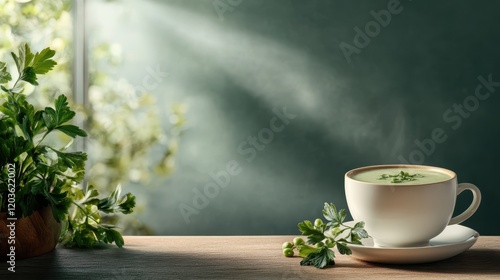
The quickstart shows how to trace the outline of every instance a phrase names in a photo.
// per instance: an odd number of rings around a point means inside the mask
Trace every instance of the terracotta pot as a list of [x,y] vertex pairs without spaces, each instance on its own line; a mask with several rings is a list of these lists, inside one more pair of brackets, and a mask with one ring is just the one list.
[[61,229],[61,224],[54,219],[52,212],[51,207],[46,207],[39,211],[34,212],[31,216],[18,219],[15,223],[15,244],[9,244],[9,238],[11,234],[11,230],[8,226],[12,221],[7,221],[7,213],[4,212],[0,213],[0,259],[3,260],[7,259],[7,255],[11,250],[11,246],[15,246],[15,255],[17,259],[32,257],[44,254],[54,249],[57,244]]

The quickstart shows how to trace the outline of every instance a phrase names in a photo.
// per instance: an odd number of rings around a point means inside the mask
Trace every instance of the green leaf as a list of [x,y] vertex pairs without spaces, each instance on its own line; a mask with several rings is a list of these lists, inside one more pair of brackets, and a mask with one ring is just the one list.
[[346,217],[346,211],[345,209],[341,209],[337,214],[337,221],[340,223],[338,224],[342,224]]
[[99,201],[101,201],[97,198],[99,194],[99,192],[91,185],[90,184],[87,188],[87,190],[84,197],[82,198],[80,202],[81,204],[85,204],[98,205]]
[[[31,50],[28,44],[26,42],[25,44],[21,46],[19,52],[20,50],[19,55],[21,59],[21,62],[23,62],[22,66],[25,68],[26,68],[32,65],[32,61],[34,57],[34,55]],[[24,49],[23,47],[24,45]]]
[[70,235],[65,243],[65,245],[73,246],[74,245],[78,247],[85,248],[90,248],[94,246],[97,242],[97,238],[95,233],[93,229],[89,224],[84,223],[82,224],[76,224],[74,228]]
[[315,252],[310,254],[299,263],[303,266],[313,266],[317,268],[323,268],[327,266],[328,265],[332,265],[336,262],[334,262],[334,258],[335,256],[333,251],[325,247],[318,252]]
[[45,122],[43,118],[44,111],[38,111],[33,115],[32,130],[34,135],[38,134],[44,128],[46,128]]
[[341,225],[344,220],[346,216],[346,212],[344,208],[339,211],[338,212],[336,206],[332,203],[324,203],[324,208],[322,212],[325,218],[331,222],[327,223],[327,226],[334,227]]
[[51,70],[52,70],[55,65],[58,64],[53,60],[49,58],[51,58],[55,55],[55,51],[50,49],[51,48],[46,48],[40,52],[35,54],[32,65],[36,74],[45,74]]
[[297,248],[298,252],[299,250],[299,256],[304,258],[305,257],[306,257],[312,253],[318,252],[322,249],[305,244],[302,245],[298,245]]
[[33,180],[25,184],[25,186],[26,188],[31,190],[31,193],[34,195],[43,195],[47,191],[45,181],[43,180]]
[[305,235],[311,234],[311,233],[316,231],[314,228],[313,224],[308,220],[304,220],[304,221],[299,223],[298,226],[299,229],[302,234]]
[[68,104],[67,97],[61,94],[55,101],[55,108],[47,107],[41,113],[37,112],[33,118],[33,119],[36,124],[33,130],[38,132],[43,126],[39,121],[43,118],[43,123],[49,132],[55,129],[60,131],[73,138],[77,136],[85,137],[88,135],[85,131],[74,125],[66,124],[65,123],[71,120],[75,116],[75,112],[71,110]]
[[42,114],[42,115],[45,125],[49,131],[54,129],[58,124],[58,120],[56,111],[52,108],[48,107],[46,107]]
[[299,232],[300,230],[303,235],[307,236],[307,243],[312,244],[314,244],[321,241],[325,239],[325,237],[323,231],[318,230],[314,228],[313,224],[308,220],[306,220],[298,224]]
[[[1,147],[0,154],[0,162],[4,164],[0,165],[3,166],[8,163],[16,162],[19,157],[27,151],[32,150],[32,143],[23,138],[23,137],[13,135],[6,139],[0,136],[0,143]],[[9,132],[12,134],[14,132]]]
[[98,204],[98,209],[106,213],[121,213],[128,214],[132,213],[135,206],[135,196],[129,193],[122,197],[120,197],[121,191],[121,187],[117,186],[113,192],[106,198],[100,200]]
[[369,237],[365,229],[364,228],[365,224],[362,220],[361,222],[356,223],[352,231],[352,233],[357,235],[362,238],[367,238]]
[[34,196],[30,194],[24,193],[21,190],[17,192],[16,196],[16,200],[17,200],[19,196],[19,204],[23,216],[30,216],[35,210],[40,209],[48,205],[47,201],[39,198],[44,196]]
[[85,131],[74,125],[62,125],[55,128],[56,129],[60,131],[73,138],[74,138],[77,136],[86,137],[87,135]]
[[11,54],[15,62],[16,66],[18,70],[19,75],[20,74],[24,68],[24,62],[22,62],[22,64],[20,59],[15,53],[11,52]]
[[135,195],[134,197],[131,193],[127,193],[124,197],[123,195],[118,202],[118,209],[121,213],[125,214],[129,214],[133,212],[133,208],[134,208],[136,204],[135,199]]
[[71,110],[68,104],[67,97],[63,95],[59,95],[55,102],[55,109],[57,116],[57,125],[61,125],[67,122],[72,119],[75,115],[75,112]]
[[6,83],[12,80],[12,78],[10,74],[11,73],[0,71],[0,83]]
[[337,219],[337,211],[336,206],[332,203],[326,203],[325,201],[324,205],[324,209],[322,211],[323,214],[326,220],[327,219],[329,221],[333,221]]
[[352,252],[351,250],[345,243],[337,242],[337,248],[340,254],[344,255],[348,255],[352,254]]
[[83,170],[85,166],[85,162],[87,159],[87,154],[82,152],[61,152],[56,150],[52,150],[57,154],[58,158],[58,163],[60,167],[60,169],[59,170],[63,171],[67,169],[65,168],[70,168],[76,170]]
[[29,118],[29,116],[24,116],[20,127],[23,133],[25,138],[29,141],[32,141],[33,134],[31,128]]
[[120,233],[117,231],[110,228],[103,228],[102,238],[101,240],[105,243],[112,243],[114,242],[117,246],[121,248],[124,244],[124,240]]
[[56,186],[51,192],[45,191],[44,197],[45,196],[49,202],[52,208],[54,218],[59,222],[62,220],[65,220],[68,213],[69,208],[72,202],[68,196],[67,192],[62,191],[62,186],[65,184],[61,180],[57,180]]
[[13,53],[11,53],[14,60],[16,64],[18,71],[20,75],[19,79],[27,82],[31,84],[36,86],[38,85],[37,78],[37,74],[45,74],[52,69],[57,64],[54,60],[50,59],[55,55],[55,51],[47,48],[38,53],[33,54],[28,44],[23,44],[19,49],[19,56]]
[[27,67],[23,69],[21,74],[20,79],[29,83],[36,86],[39,85],[37,81],[37,77],[35,71],[33,67]]
[[351,237],[350,244],[363,245],[361,241],[360,237],[354,234],[352,234]]
[[8,71],[7,73],[7,68],[5,63],[0,61],[0,84],[2,83],[6,83],[12,80],[11,74]]

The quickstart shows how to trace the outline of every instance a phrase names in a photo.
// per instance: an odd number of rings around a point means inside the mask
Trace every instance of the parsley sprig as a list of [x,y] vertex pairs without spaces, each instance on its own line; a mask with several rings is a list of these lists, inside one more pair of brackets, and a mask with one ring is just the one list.
[[314,225],[309,219],[299,223],[298,227],[303,236],[307,236],[306,242],[301,238],[295,238],[293,244],[289,242],[283,243],[283,248],[285,256],[293,256],[293,249],[297,249],[299,257],[304,257],[300,264],[304,266],[313,266],[319,268],[323,268],[329,265],[334,265],[335,252],[332,249],[336,246],[339,253],[343,255],[349,255],[352,253],[347,244],[362,244],[361,239],[369,237],[364,227],[364,222],[358,222],[352,227],[348,226],[343,223],[346,217],[346,210],[342,208],[339,212],[333,203],[325,203],[324,208],[322,212],[324,217],[328,222],[326,224],[319,218],[315,220]]
[[[121,234],[111,225],[102,224],[102,215],[122,213],[130,214],[135,206],[135,197],[129,193],[122,197],[119,185],[107,198],[98,199],[99,193],[93,186],[89,186],[85,194],[80,186],[83,181],[87,156],[83,151],[70,152],[66,151],[75,137],[87,137],[86,131],[70,123],[76,113],[70,109],[67,98],[62,94],[56,98],[53,106],[38,110],[26,100],[26,96],[22,94],[24,82],[38,86],[38,75],[48,73],[57,63],[52,59],[56,52],[48,48],[34,54],[26,43],[19,48],[18,54],[12,53],[17,69],[17,78],[10,88],[7,88],[13,77],[7,70],[7,63],[0,62],[0,103],[0,194],[0,213],[7,210],[8,185],[6,165],[15,163],[17,167],[15,178],[16,208],[20,210],[16,213],[18,217],[32,215],[30,214],[50,205],[55,219],[65,225],[60,239],[66,246],[91,247],[100,242],[113,243],[120,247],[124,244]],[[68,136],[71,140],[65,147],[59,148],[47,143],[47,136],[57,132]]]
[[400,171],[400,172],[394,175],[387,174],[383,174],[377,179],[380,180],[390,180],[391,183],[401,183],[407,181],[414,181],[418,179],[416,178],[423,178],[424,176],[420,174],[411,174],[408,172]]

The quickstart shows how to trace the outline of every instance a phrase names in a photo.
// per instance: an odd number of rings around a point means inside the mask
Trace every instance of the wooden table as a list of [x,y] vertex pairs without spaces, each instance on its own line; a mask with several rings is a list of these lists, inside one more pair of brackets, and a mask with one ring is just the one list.
[[187,237],[165,236],[145,237],[127,236],[125,247],[121,249],[111,246],[91,250],[71,249],[60,247],[50,253],[39,257],[16,261],[16,273],[9,272],[5,263],[1,264],[0,279],[67,279],[71,280],[82,279],[100,280],[105,279],[317,279],[410,279],[414,278],[427,279],[500,279],[500,237],[482,236],[471,249],[455,257],[439,262],[415,265],[384,265],[364,262],[337,253],[336,265],[326,269],[317,269],[313,267],[303,267],[299,265],[300,257],[286,258],[282,255],[281,244],[286,241],[290,241],[294,236],[194,236]]

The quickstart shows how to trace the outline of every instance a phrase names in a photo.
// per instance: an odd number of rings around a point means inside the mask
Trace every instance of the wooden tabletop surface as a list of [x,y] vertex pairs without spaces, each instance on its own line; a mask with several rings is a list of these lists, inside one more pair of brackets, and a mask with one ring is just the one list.
[[16,273],[9,272],[5,263],[0,266],[0,279],[67,279],[71,280],[80,279],[243,279],[428,279],[500,279],[500,236],[481,236],[475,245],[462,254],[440,262],[412,265],[384,265],[360,261],[348,256],[337,254],[335,266],[324,269],[317,269],[313,267],[304,267],[299,265],[301,257],[285,258],[282,254],[281,246],[283,242],[292,240],[294,236],[153,236],[149,237],[127,236],[125,247],[120,249],[113,246],[87,250],[58,247],[53,251],[39,257],[16,261]]

